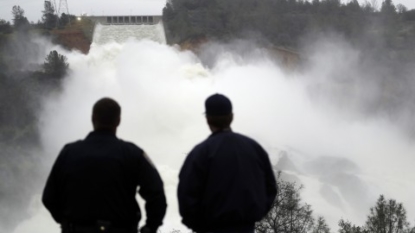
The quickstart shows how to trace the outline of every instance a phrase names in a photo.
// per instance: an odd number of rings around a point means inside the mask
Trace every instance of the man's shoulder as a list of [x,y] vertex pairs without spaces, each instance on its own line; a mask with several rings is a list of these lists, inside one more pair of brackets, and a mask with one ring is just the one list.
[[256,150],[264,151],[263,147],[257,141],[250,137],[246,135],[240,133],[232,132],[231,137],[232,137],[238,140],[242,141],[246,144],[253,146]]
[[208,137],[194,146],[190,152],[188,157],[199,157],[203,154],[205,154],[205,152],[209,150],[208,148],[210,147],[212,143],[211,142],[211,137]]
[[[116,146],[129,151],[133,153],[143,154],[143,149],[139,147],[139,146],[132,142],[117,138],[116,142],[115,140],[115,144]],[[81,139],[76,141],[70,142],[64,145],[63,149],[66,150],[85,147],[87,146],[90,146],[90,142],[89,141],[84,139]]]
[[232,131],[230,132],[222,133],[215,135],[213,135],[209,137],[195,146],[192,151],[199,151],[204,150],[207,148],[220,144],[222,144],[223,141],[231,139],[234,140],[243,142],[244,144],[248,144],[253,146],[256,147],[261,147],[259,143],[253,139],[252,138],[240,133],[237,133]]
[[198,152],[204,148],[208,146],[208,139],[206,139],[202,141],[195,145],[192,150],[193,153]]
[[234,133],[236,136],[251,143],[255,145],[260,146],[260,145],[257,141],[250,137],[246,135],[238,133]]
[[81,146],[84,144],[85,140],[81,139],[71,142],[65,144],[63,148],[63,149],[67,149],[74,148]]
[[256,142],[255,140],[248,136],[237,132],[232,132],[232,135],[235,137],[241,138],[242,139],[251,141]]
[[141,152],[142,154],[143,150],[143,149],[136,144],[132,142],[123,140],[124,139],[118,139],[118,142],[122,145],[132,150]]
[[220,137],[210,137],[203,142],[201,142],[207,144],[212,141],[213,142],[218,140],[222,140],[228,138],[233,138],[237,140],[240,140],[257,145],[259,145],[259,143],[250,137],[243,134],[232,131],[227,133],[217,135]]

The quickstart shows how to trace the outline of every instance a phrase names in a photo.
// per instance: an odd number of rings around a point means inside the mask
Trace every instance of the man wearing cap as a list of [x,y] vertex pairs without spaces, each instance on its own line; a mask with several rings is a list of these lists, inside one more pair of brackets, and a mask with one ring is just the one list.
[[260,221],[268,212],[275,198],[277,190],[275,177],[267,154],[261,146],[252,139],[232,131],[230,125],[233,119],[232,104],[228,98],[220,94],[214,94],[205,100],[206,116],[207,122],[212,133],[208,138],[193,148],[186,158],[179,175],[178,197],[180,214],[184,225],[197,232],[239,232],[254,233],[255,222]]
[[162,223],[166,210],[166,200],[162,181],[158,172],[141,148],[132,143],[126,142],[116,137],[116,131],[120,121],[121,109],[117,102],[109,98],[104,98],[95,103],[93,108],[92,119],[94,130],[83,140],[65,145],[54,164],[43,193],[42,201],[51,214],[55,221],[61,225],[63,233],[95,233],[99,232],[118,233],[136,233],[141,216],[140,210],[135,198],[138,186],[139,193],[146,202],[145,206],[147,217],[145,226],[141,229],[141,233],[156,233],[158,228]]

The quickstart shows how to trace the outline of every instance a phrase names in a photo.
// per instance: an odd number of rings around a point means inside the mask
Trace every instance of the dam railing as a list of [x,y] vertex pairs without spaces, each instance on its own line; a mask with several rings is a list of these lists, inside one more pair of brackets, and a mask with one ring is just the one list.
[[88,18],[97,23],[99,23],[105,25],[152,25],[157,24],[162,20],[162,16],[118,16],[110,15],[108,16],[88,16]]

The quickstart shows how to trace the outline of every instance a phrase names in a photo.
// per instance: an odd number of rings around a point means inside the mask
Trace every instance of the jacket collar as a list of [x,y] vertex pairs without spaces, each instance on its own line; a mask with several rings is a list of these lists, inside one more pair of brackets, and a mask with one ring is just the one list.
[[86,139],[97,138],[116,138],[116,134],[113,132],[109,130],[94,130],[87,135]]
[[209,138],[222,133],[229,133],[233,132],[231,128],[224,128],[226,129],[221,129],[214,132],[209,136]]

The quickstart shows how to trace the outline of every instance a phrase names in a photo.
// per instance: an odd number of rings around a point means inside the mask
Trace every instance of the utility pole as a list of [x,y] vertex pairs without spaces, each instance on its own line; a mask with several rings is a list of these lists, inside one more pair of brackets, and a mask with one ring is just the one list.
[[[59,24],[59,19],[60,17],[63,13],[67,15],[69,22],[70,25],[69,9],[67,0],[59,0],[59,5],[57,9],[56,8],[57,17],[58,15],[57,27]],[[55,1],[57,0],[53,0]],[[55,3],[56,5],[56,2]]]
[[69,15],[69,11],[68,4],[67,0],[59,0],[59,5],[57,11],[58,16],[59,16],[63,13],[67,14],[68,15]]
[[56,3],[56,0],[49,0],[51,3],[54,9],[54,14],[57,14],[57,7],[58,7]]

